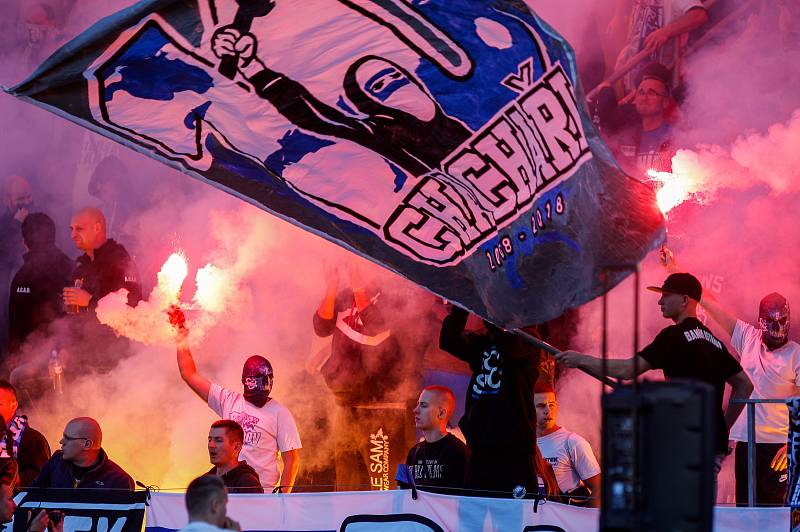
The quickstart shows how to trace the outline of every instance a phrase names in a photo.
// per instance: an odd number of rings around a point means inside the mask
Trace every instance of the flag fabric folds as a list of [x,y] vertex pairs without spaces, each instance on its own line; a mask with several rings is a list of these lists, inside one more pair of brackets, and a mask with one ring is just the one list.
[[603,293],[602,271],[609,270],[605,286],[614,286],[664,237],[664,224],[651,189],[621,172],[584,111],[573,52],[567,42],[519,1],[509,0],[146,0],[104,19],[60,49],[28,79],[8,91],[203,180],[382,265],[497,324],[513,327],[546,321]]

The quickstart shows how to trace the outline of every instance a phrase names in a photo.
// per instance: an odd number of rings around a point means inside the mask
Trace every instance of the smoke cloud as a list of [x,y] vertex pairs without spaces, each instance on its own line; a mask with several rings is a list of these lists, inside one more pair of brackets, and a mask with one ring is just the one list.
[[[276,374],[273,396],[288,406],[298,421],[304,445],[302,470],[326,466],[332,440],[326,422],[332,401],[319,374],[306,372],[306,361],[322,347],[312,333],[311,318],[324,292],[324,265],[355,260],[386,287],[408,294],[409,304],[396,313],[412,319],[430,305],[431,297],[393,274],[386,273],[331,244],[219,191],[34,107],[7,97],[0,99],[0,119],[6,125],[0,145],[0,175],[21,174],[33,184],[35,209],[47,212],[57,221],[59,246],[72,257],[77,255],[66,233],[72,211],[87,204],[102,206],[108,216],[115,204],[88,194],[88,183],[99,161],[113,154],[128,168],[133,193],[124,199],[131,213],[115,218],[113,236],[127,247],[138,265],[149,300],[130,310],[120,293],[101,302],[100,315],[122,335],[131,338],[131,353],[110,371],[92,373],[90,368],[71,368],[87,375],[71,379],[63,399],[27,402],[32,425],[44,432],[54,449],[67,419],[87,414],[100,420],[108,454],[139,480],[166,488],[183,488],[191,478],[209,468],[204,440],[215,415],[180,380],[164,311],[175,295],[157,282],[157,273],[172,252],[182,251],[189,265],[180,300],[197,310],[187,310],[190,341],[200,372],[215,382],[238,390],[242,361],[255,352],[270,358]],[[699,277],[736,315],[754,322],[760,297],[777,290],[794,302],[800,301],[800,226],[794,220],[798,202],[799,67],[787,51],[787,34],[770,21],[780,16],[781,2],[774,2],[686,60],[685,69],[688,94],[677,126],[680,151],[674,161],[676,172],[692,176],[699,199],[677,207],[668,219],[669,243],[682,266]],[[607,295],[611,319],[607,331],[611,356],[630,356],[635,329],[642,347],[668,324],[657,311],[656,296],[641,289],[647,285],[660,285],[665,275],[654,255],[642,262],[640,287],[630,278]],[[614,50],[605,33],[612,20],[606,1],[586,0],[564,4],[532,0],[528,3],[575,44],[582,73],[601,58],[608,64]],[[558,384],[561,424],[586,436],[599,455],[599,383],[578,372],[568,372]],[[43,57],[97,19],[134,2],[75,1],[57,35],[35,54]],[[33,71],[23,34],[0,50],[0,81],[9,86]],[[601,342],[600,300],[584,305],[574,345],[567,346],[599,354]],[[23,356],[45,373],[49,351],[71,324],[65,320],[26,345]],[[0,15],[0,27],[24,28],[23,2],[11,0]],[[86,338],[84,347],[108,357],[117,356],[96,339]],[[438,323],[418,321],[419,337],[434,337]],[[639,323],[634,325],[632,307],[635,292],[642,302]]]

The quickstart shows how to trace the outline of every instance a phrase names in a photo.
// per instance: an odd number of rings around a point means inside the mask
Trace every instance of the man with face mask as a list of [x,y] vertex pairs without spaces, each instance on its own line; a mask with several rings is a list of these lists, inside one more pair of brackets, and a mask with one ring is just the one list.
[[[299,467],[299,451],[301,443],[294,419],[289,410],[270,396],[273,383],[273,371],[268,359],[258,355],[251,356],[245,361],[242,372],[243,393],[241,394],[213,383],[198,373],[187,340],[188,334],[183,313],[174,306],[170,311],[170,321],[177,330],[176,341],[178,366],[182,378],[196,394],[200,397],[222,418],[236,421],[244,429],[244,443],[240,456],[255,469],[265,490],[272,490],[278,485],[284,494],[292,491]],[[277,465],[279,451],[284,463],[283,474],[279,473]]]
[[[778,293],[770,293],[762,299],[759,305],[758,325],[753,325],[735,317],[711,294],[704,292],[701,303],[708,313],[730,337],[731,343],[739,357],[741,365],[755,387],[750,397],[754,399],[780,399],[800,395],[800,344],[789,339],[790,314],[788,300]],[[788,412],[785,404],[755,404],[756,461],[756,504],[761,505],[783,505],[787,483],[787,450]],[[747,468],[747,418],[742,414],[730,430],[730,439],[737,442],[735,456],[736,500],[738,505],[746,505],[748,501]],[[666,249],[662,254],[662,262],[669,271],[680,271],[672,252]]]

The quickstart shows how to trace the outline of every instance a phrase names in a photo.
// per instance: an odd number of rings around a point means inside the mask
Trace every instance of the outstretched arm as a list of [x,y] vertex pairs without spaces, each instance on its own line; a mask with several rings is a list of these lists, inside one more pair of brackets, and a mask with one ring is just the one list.
[[470,313],[452,304],[448,315],[443,320],[439,338],[439,345],[440,349],[449,353],[464,361],[470,362],[470,343],[464,330]]
[[169,311],[170,323],[176,328],[176,341],[177,361],[180,374],[182,378],[197,395],[207,403],[212,384],[209,380],[198,373],[188,343],[188,330],[185,325],[185,318],[181,310],[176,307],[172,307]]
[[[713,294],[708,291],[704,291],[700,302],[703,307],[717,324],[730,336],[732,336],[736,323],[737,318],[730,313],[725,307],[720,304]],[[659,257],[661,263],[667,270],[669,274],[685,272],[678,264],[672,251],[665,247],[661,251]]]
[[[600,358],[574,351],[563,351],[554,355],[555,359],[568,367],[581,369],[598,379],[603,379],[602,366],[602,359]],[[629,380],[634,378],[634,357],[627,359],[607,359],[607,375],[619,379]],[[651,369],[650,365],[642,356],[634,355],[637,357],[638,369],[637,375]]]
[[238,71],[252,86],[257,94],[271,103],[283,115],[296,125],[310,131],[325,135],[331,135],[358,141],[371,134],[367,127],[360,121],[317,99],[301,84],[266,66],[256,53],[258,43],[252,34],[239,32],[236,28],[229,27],[218,30],[212,38],[212,49],[215,55],[220,58],[235,56],[238,62]]
[[671,38],[678,37],[693,30],[708,21],[708,14],[704,8],[696,7],[688,11],[667,25],[649,34],[644,41],[644,48],[650,51],[654,51],[666,44]]

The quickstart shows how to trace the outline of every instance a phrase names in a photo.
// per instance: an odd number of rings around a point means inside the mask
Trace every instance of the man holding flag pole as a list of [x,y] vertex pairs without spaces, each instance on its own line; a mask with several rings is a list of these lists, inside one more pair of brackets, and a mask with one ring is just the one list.
[[[753,388],[751,381],[721,341],[714,336],[697,318],[697,307],[702,295],[702,285],[693,275],[686,273],[675,273],[668,276],[661,287],[652,286],[647,289],[662,294],[658,302],[663,316],[675,323],[662,330],[650,344],[630,358],[607,360],[607,375],[620,379],[630,380],[651,369],[662,369],[667,380],[682,379],[704,382],[713,387],[716,415],[715,473],[719,473],[724,459],[730,452],[728,445],[728,433],[745,405],[735,401],[748,398]],[[602,358],[568,350],[555,355],[556,360],[569,367],[578,368],[598,378],[602,378]],[[730,384],[732,388],[727,407],[723,413],[722,405],[725,383]]]

